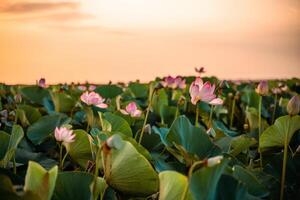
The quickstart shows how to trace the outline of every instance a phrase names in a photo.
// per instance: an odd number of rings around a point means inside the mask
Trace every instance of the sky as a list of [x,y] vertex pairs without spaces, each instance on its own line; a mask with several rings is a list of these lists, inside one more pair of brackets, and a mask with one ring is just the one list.
[[151,80],[158,76],[177,75],[196,75],[194,67],[205,67],[208,76],[213,75],[223,79],[262,79],[300,77],[300,0],[206,0],[72,0],[0,0],[0,81],[9,84],[31,84],[41,77],[45,77],[48,83],[71,82],[86,82],[101,83],[136,80],[147,81]]

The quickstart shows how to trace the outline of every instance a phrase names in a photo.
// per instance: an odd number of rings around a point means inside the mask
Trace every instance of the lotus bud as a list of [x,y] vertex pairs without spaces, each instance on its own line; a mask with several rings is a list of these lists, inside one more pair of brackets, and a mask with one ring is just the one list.
[[299,144],[296,150],[296,152],[300,152],[300,146]]
[[287,105],[287,111],[291,116],[296,115],[299,113],[300,109],[300,99],[298,95],[294,96],[290,99],[290,100]]
[[184,105],[184,104],[186,100],[186,99],[183,95],[181,96],[180,97],[178,101],[178,105]]
[[47,87],[46,83],[46,79],[45,78],[41,78],[38,82],[38,86],[42,88],[46,88]]
[[269,87],[268,86],[268,82],[266,81],[261,81],[258,85],[256,89],[256,93],[260,94],[258,95],[264,96],[268,94]]
[[151,134],[152,133],[151,129],[151,125],[150,124],[146,124],[144,130],[145,133]]
[[21,94],[16,94],[14,97],[15,102],[17,103],[21,103],[22,102],[22,98]]
[[75,139],[76,135],[72,133],[74,132],[73,131],[68,129],[67,127],[56,127],[55,130],[54,134],[55,138],[58,142],[63,142],[65,144],[67,143],[71,143],[75,141]]
[[216,157],[209,158],[207,161],[207,167],[212,167],[216,165],[221,163],[221,161],[223,158],[223,156],[214,156]]

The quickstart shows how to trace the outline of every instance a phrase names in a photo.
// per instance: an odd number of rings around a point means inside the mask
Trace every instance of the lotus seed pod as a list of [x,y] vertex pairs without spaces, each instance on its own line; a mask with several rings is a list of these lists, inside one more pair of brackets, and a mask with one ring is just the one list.
[[256,93],[262,96],[264,96],[268,94],[268,91],[269,89],[267,81],[261,81],[258,85],[256,89]]
[[294,96],[290,99],[290,100],[287,105],[287,111],[289,114],[290,115],[297,115],[299,113],[300,109],[300,99],[298,95]]

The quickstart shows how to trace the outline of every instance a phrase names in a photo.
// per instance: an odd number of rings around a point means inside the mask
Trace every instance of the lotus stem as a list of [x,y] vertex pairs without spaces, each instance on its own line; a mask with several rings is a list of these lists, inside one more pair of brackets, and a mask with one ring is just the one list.
[[68,154],[68,152],[66,152],[62,160],[61,165],[61,170],[63,170],[64,164],[64,162]]
[[193,163],[188,172],[188,185],[187,183],[184,189],[183,193],[181,197],[181,200],[185,200],[185,199],[188,189],[190,179],[194,170],[197,165],[203,164],[203,161],[198,161],[194,163]]
[[60,150],[59,159],[59,168],[62,169],[61,165],[62,167],[62,156],[63,146],[60,142],[59,146]]
[[179,106],[177,104],[176,111],[174,121],[175,121],[178,116],[179,112]]
[[100,112],[98,112],[100,120],[101,128],[103,131],[103,122],[102,113]]
[[[260,141],[261,131],[261,119],[262,103],[262,96],[259,96],[259,101],[258,116],[258,121],[259,125],[258,123],[259,133],[259,139]],[[260,156],[260,167],[262,168],[263,166],[262,155],[260,147],[258,149]]]
[[198,127],[198,123],[199,113],[198,102],[196,105],[196,114],[195,123],[195,127]]
[[150,101],[147,108],[145,117],[143,125],[139,139],[139,142],[138,142],[140,145],[144,134],[145,127],[147,123],[148,117],[152,103],[154,94],[155,93],[155,89],[154,88],[151,94]]
[[273,125],[275,118],[276,111],[277,105],[277,99],[278,101],[277,97],[278,99],[277,94],[275,94],[274,107],[274,109],[272,115],[272,121],[271,121]]
[[17,174],[16,163],[15,157],[14,155],[13,162],[13,170],[14,174]]
[[233,126],[234,115],[236,100],[236,99],[234,96],[232,103],[231,111],[230,120],[230,128],[234,127]]
[[280,194],[280,200],[283,200],[284,196],[284,188],[285,184],[286,168],[287,159],[288,145],[288,135],[290,122],[289,124],[289,121],[287,126],[288,126],[286,134],[285,133],[284,149],[283,161],[282,166],[283,164],[282,169],[281,185]]
[[212,119],[214,107],[214,105],[212,105],[210,111],[209,124],[208,122],[210,129],[212,126]]
[[102,157],[100,156],[102,152],[101,149],[101,147],[99,147],[97,153],[96,152],[95,169],[94,175],[93,186],[93,199],[96,200],[98,197],[94,194],[96,194],[97,181],[99,168],[99,159]]

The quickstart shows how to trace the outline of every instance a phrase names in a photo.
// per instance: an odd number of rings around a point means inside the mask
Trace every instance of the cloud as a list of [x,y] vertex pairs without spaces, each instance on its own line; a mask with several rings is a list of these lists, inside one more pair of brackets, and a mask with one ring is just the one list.
[[54,29],[65,32],[67,31],[70,32],[89,32],[98,34],[100,33],[116,35],[123,36],[133,36],[137,34],[135,33],[115,28],[113,28],[97,25],[83,25],[65,24],[57,24],[55,25],[49,25],[48,27],[52,29]]
[[94,19],[94,16],[90,14],[74,11],[70,11],[72,12],[67,12],[53,13],[43,14],[36,16],[37,15],[32,16],[12,17],[4,19],[0,19],[0,20],[9,21],[24,22],[28,23],[45,22],[68,22],[77,21],[90,20]]
[[29,13],[36,12],[53,10],[62,9],[75,9],[79,7],[78,3],[74,2],[69,2],[64,1],[60,2],[35,2],[22,2],[11,4],[6,5],[1,7],[0,10],[0,12],[5,13],[20,14],[25,13]]

